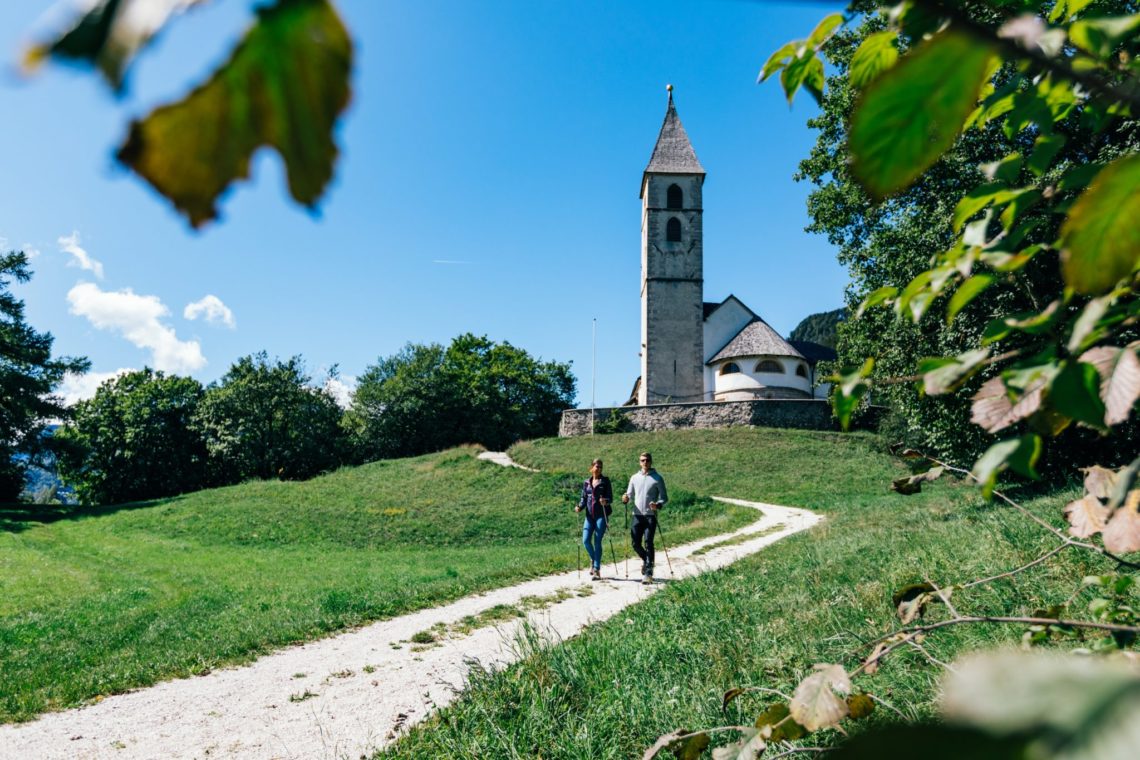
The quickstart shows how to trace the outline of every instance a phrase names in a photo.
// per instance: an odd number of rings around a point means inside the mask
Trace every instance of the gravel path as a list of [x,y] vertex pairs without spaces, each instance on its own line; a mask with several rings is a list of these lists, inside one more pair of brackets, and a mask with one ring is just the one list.
[[[557,574],[459,600],[445,606],[371,624],[360,629],[273,653],[245,666],[221,670],[199,677],[170,681],[133,692],[112,696],[86,707],[45,715],[31,723],[0,726],[0,758],[117,758],[352,758],[366,757],[460,694],[472,663],[499,668],[519,659],[514,643],[524,618],[446,635],[439,644],[423,646],[410,643],[411,636],[435,627],[449,627],[498,605],[533,605],[533,598],[560,599],[530,611],[525,619],[551,641],[572,637],[590,623],[602,621],[661,589],[663,584],[643,586],[611,563],[603,567],[604,581],[591,583],[576,572]],[[736,532],[670,548],[673,576],[659,547],[658,570],[664,580],[684,578],[725,566],[788,535],[810,527],[822,519],[811,511],[720,497],[719,501],[753,507],[763,512],[760,520]],[[740,541],[693,556],[694,551],[732,538]],[[505,454],[493,454],[496,463],[513,464]]]

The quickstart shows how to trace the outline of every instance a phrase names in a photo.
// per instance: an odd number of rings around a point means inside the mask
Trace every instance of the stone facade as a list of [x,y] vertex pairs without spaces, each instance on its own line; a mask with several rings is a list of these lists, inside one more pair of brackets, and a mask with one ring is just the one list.
[[754,426],[819,430],[837,430],[838,426],[832,415],[830,404],[826,400],[775,399],[765,400],[667,404],[628,407],[566,410],[562,415],[559,434],[561,438],[590,434],[591,413],[596,423],[602,423],[617,411],[625,420],[623,432],[668,430],[690,428],[722,428],[736,426]]

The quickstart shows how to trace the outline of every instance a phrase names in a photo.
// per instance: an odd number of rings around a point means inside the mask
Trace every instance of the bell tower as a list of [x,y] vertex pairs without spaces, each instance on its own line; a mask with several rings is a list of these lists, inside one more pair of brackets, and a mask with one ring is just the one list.
[[642,216],[641,245],[641,381],[638,393],[639,405],[703,401],[704,397],[703,346],[703,255],[702,190],[705,174],[679,118],[673,100],[672,85],[667,85],[669,97],[663,125],[641,184]]

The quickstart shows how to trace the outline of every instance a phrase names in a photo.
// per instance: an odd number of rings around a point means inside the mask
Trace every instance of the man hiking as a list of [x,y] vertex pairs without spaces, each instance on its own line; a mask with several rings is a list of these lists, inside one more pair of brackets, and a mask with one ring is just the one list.
[[634,551],[642,560],[642,584],[652,584],[654,561],[654,538],[657,527],[657,511],[668,502],[664,479],[652,468],[652,455],[648,452],[644,452],[639,455],[640,471],[631,476],[626,491],[622,497],[623,504],[628,504],[632,496],[634,501],[631,528],[631,538]]

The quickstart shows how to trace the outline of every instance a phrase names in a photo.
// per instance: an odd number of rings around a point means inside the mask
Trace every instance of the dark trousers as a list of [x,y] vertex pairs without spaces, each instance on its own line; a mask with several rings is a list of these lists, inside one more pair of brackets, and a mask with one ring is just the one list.
[[634,514],[631,529],[632,546],[635,552],[643,561],[643,573],[652,573],[655,555],[654,544],[654,538],[657,527],[657,515],[642,515]]

